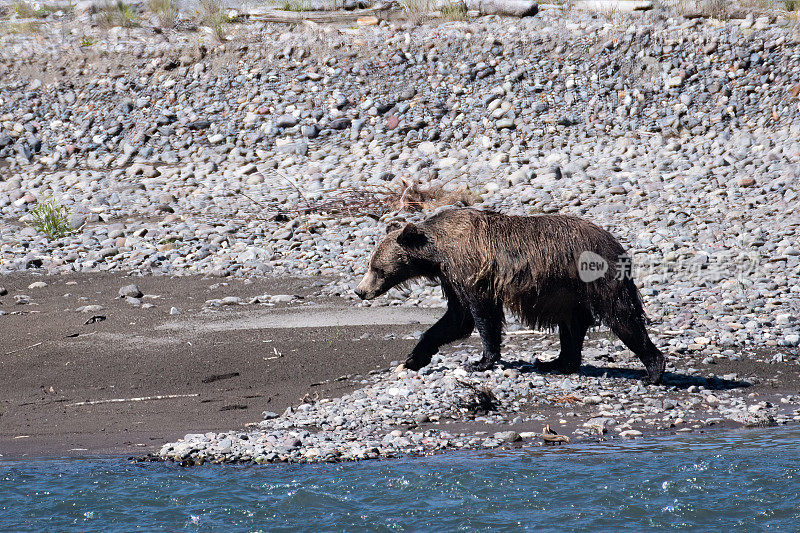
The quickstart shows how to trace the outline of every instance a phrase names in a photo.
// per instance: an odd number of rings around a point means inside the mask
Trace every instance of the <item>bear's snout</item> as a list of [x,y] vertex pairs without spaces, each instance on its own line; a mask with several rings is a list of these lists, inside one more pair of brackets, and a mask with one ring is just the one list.
[[374,275],[370,272],[368,272],[359,284],[355,290],[355,293],[363,300],[368,300],[373,298],[376,296]]

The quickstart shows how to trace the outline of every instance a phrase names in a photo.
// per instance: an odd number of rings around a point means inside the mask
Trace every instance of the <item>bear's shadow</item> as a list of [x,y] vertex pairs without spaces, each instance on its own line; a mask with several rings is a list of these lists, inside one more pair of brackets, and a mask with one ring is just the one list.
[[[701,386],[708,390],[727,390],[751,387],[751,383],[741,380],[733,380],[716,377],[693,376],[674,372],[664,372],[661,386],[673,386],[680,389],[686,389],[692,386]],[[578,371],[578,375],[593,377],[603,377],[616,379],[643,380],[646,376],[646,371],[637,369],[606,367],[599,367],[589,364],[583,364]],[[569,377],[569,375],[552,372],[544,372],[537,369],[535,365],[524,361],[500,361],[503,368],[515,369],[522,373],[537,373],[543,376],[558,377]]]

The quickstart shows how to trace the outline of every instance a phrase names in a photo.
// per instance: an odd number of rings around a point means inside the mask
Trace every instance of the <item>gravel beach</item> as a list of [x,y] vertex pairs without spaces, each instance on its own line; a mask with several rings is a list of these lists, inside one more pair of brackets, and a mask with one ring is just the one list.
[[[524,441],[540,443],[544,424],[574,439],[635,437],[660,430],[697,431],[716,426],[766,425],[799,421],[798,359],[800,340],[800,183],[800,27],[794,15],[777,9],[724,20],[686,17],[677,9],[607,14],[543,7],[535,17],[413,20],[400,16],[341,25],[263,23],[243,17],[226,25],[223,44],[205,26],[181,22],[178,29],[155,28],[144,14],[136,28],[101,28],[87,12],[47,15],[32,32],[0,30],[0,287],[16,276],[41,276],[42,281],[99,272],[165,279],[200,276],[218,281],[299,278],[315,297],[355,307],[441,308],[445,304],[437,287],[417,283],[370,303],[357,302],[352,291],[388,221],[418,219],[454,201],[513,214],[564,213],[586,217],[612,232],[629,249],[655,340],[669,358],[664,386],[643,387],[634,357],[602,328],[588,340],[582,373],[567,377],[535,373],[532,361],[557,355],[556,336],[509,323],[503,366],[486,373],[466,374],[459,365],[478,352],[472,343],[449,348],[420,373],[392,368],[412,344],[408,338],[393,359],[374,354],[375,374],[362,374],[344,396],[313,396],[266,414],[256,430],[191,434],[158,450],[156,456],[186,462],[346,460]],[[73,234],[50,240],[32,226],[32,209],[51,198],[66,208]],[[16,286],[0,299],[0,325],[5,331],[36,298],[35,290]],[[210,313],[297,303],[221,293],[202,305]],[[481,386],[494,392],[497,406],[482,414],[472,404]],[[143,313],[151,303],[131,292],[119,300]],[[88,319],[95,312],[74,306],[66,314]],[[127,284],[114,277],[113,293]]]

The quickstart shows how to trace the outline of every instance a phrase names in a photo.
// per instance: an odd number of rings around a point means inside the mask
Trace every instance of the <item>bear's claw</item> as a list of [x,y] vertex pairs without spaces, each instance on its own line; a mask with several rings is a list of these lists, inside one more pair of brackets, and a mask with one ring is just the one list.
[[408,357],[402,365],[407,369],[417,371],[426,366],[430,363],[430,360],[426,361],[416,359],[412,357]]

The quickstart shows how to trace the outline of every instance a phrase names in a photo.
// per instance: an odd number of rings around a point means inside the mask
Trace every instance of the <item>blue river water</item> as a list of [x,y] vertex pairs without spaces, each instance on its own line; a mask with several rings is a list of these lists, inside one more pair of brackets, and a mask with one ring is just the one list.
[[129,462],[122,458],[81,458],[16,461],[0,459],[0,531],[447,531],[484,529],[554,531],[644,531],[660,529],[684,529],[700,531],[800,531],[800,428],[772,428],[676,436],[645,440],[543,449],[537,448],[487,452],[459,452],[430,457],[343,464],[181,467],[171,464]]

